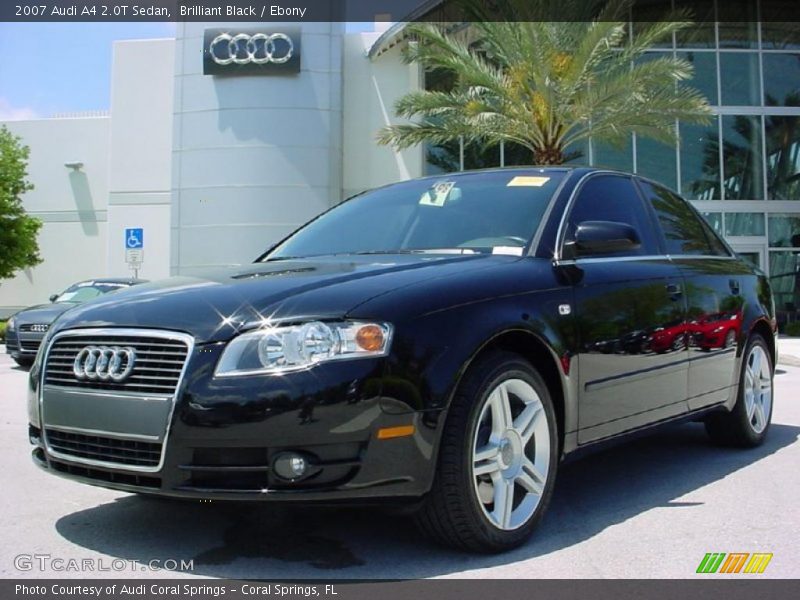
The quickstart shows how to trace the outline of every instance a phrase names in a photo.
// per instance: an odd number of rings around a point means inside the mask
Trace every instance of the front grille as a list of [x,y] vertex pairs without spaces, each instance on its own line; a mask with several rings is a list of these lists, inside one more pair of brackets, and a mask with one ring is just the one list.
[[[46,384],[64,387],[172,395],[176,391],[184,364],[188,355],[188,347],[185,341],[175,338],[150,336],[112,335],[66,335],[55,339],[48,352],[44,380]],[[78,379],[73,372],[75,358],[80,351],[87,346],[111,346],[134,347],[136,356],[134,369],[126,379],[120,382]]]
[[50,449],[61,454],[77,458],[100,461],[129,466],[157,467],[160,462],[161,454],[161,444],[134,440],[82,434],[46,428],[45,433]]
[[39,340],[18,340],[22,351],[27,352],[36,353],[40,347],[41,341]]
[[50,466],[58,472],[106,483],[115,484],[121,484],[134,487],[157,489],[161,488],[161,480],[158,478],[134,474],[127,474],[93,468],[65,463],[51,459]]
[[26,324],[20,325],[19,330],[22,332],[37,332],[42,333],[46,332],[49,328],[49,324],[43,324]]

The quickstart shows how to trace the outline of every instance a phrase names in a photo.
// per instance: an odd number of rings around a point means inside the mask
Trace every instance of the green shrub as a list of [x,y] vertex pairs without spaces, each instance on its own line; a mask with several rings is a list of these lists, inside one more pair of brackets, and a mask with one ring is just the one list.
[[6,322],[4,321],[0,321],[0,342],[2,342],[5,340],[5,336]]
[[785,324],[780,332],[784,334],[793,337],[800,337],[800,321],[795,321]]

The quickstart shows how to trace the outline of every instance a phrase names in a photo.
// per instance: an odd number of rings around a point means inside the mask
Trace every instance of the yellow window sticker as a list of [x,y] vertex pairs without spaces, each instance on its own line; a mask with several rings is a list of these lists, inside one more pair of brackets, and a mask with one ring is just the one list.
[[430,189],[423,193],[418,204],[423,205],[441,207],[445,204],[449,195],[455,184],[455,181],[439,181],[433,185]]
[[550,177],[538,176],[516,176],[508,182],[507,187],[525,186],[532,187],[540,187],[547,183],[550,179]]

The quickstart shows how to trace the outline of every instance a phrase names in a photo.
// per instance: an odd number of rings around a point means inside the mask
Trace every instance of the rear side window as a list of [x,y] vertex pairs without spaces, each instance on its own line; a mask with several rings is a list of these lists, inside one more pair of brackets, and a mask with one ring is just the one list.
[[711,228],[701,216],[694,211],[686,201],[665,188],[640,180],[640,184],[647,199],[652,205],[664,234],[667,254],[674,255],[690,255],[729,256],[727,249]]
[[651,255],[658,254],[656,236],[652,222],[639,194],[631,178],[615,175],[597,175],[588,179],[579,191],[568,218],[565,240],[573,240],[578,225],[585,221],[611,221],[627,224],[633,227],[639,235],[642,244],[636,249],[625,253],[616,253],[611,256],[630,255]]

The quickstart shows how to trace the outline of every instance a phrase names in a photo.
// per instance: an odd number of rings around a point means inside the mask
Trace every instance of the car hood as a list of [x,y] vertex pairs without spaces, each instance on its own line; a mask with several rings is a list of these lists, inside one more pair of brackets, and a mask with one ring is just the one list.
[[[498,260],[518,260],[517,257],[490,255],[373,255],[287,260],[252,264],[234,268],[218,269],[193,276],[180,276],[135,286],[83,304],[59,320],[57,330],[82,327],[115,327],[154,328],[188,332],[200,343],[226,341],[242,330],[264,323],[317,318],[332,319],[345,317],[360,305],[377,296],[429,279],[464,273],[476,269],[489,268]],[[387,318],[376,315],[367,318]]]
[[76,306],[78,303],[70,302],[57,302],[38,305],[29,307],[18,312],[14,315],[15,319],[18,324],[23,324],[42,323],[49,324],[66,311]]

